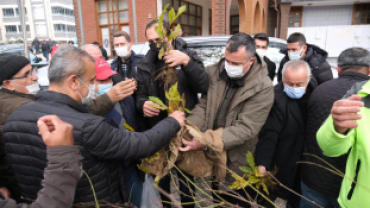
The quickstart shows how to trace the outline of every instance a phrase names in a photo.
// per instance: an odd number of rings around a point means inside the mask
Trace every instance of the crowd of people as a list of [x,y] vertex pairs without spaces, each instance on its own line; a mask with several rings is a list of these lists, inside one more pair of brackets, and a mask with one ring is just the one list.
[[[40,48],[42,53],[42,54],[46,60],[48,63],[49,61],[50,56],[52,56],[58,48],[58,44],[50,38],[49,39],[47,42],[45,38],[41,43],[40,43],[39,39],[36,36],[32,42],[31,46],[29,46],[29,50],[36,53],[36,55],[40,54]],[[68,40],[68,44],[73,45],[75,44],[74,41],[70,40],[69,42]]]
[[[330,65],[326,60],[328,53],[319,47],[307,43],[304,34],[294,33],[287,38],[287,48],[281,51],[284,55],[279,68],[265,56],[269,43],[268,35],[261,33],[251,36],[244,33],[233,34],[226,44],[224,57],[217,63],[206,68],[195,52],[187,48],[187,43],[179,37],[171,41],[173,48],[160,59],[157,43],[161,39],[156,32],[157,21],[151,21],[145,29],[145,36],[151,48],[144,57],[133,53],[130,35],[122,31],[113,34],[113,44],[117,57],[109,64],[103,48],[97,42],[79,47],[72,45],[61,45],[53,55],[48,69],[49,89],[41,92],[29,60],[24,57],[11,54],[0,54],[0,163],[0,207],[28,207],[32,202],[32,207],[96,207],[92,204],[96,199],[113,204],[130,202],[137,207],[141,207],[144,174],[137,169],[139,161],[156,153],[174,137],[187,120],[200,129],[212,141],[219,141],[226,154],[227,175],[222,184],[229,185],[236,181],[231,172],[243,176],[242,166],[249,166],[245,155],[252,151],[260,175],[276,172],[275,178],[286,187],[277,186],[270,190],[269,198],[274,201],[278,198],[285,200],[287,207],[298,208],[317,207],[311,200],[325,208],[350,207],[367,207],[370,188],[366,181],[370,143],[366,140],[370,85],[370,51],[359,47],[346,49],[338,57],[338,78],[334,80]],[[191,110],[190,114],[177,111],[171,114],[155,108],[156,104],[149,100],[150,96],[158,97],[164,104],[168,104],[163,78],[155,76],[165,65],[176,68],[178,91],[186,97],[186,108]],[[232,191],[214,182],[210,185],[222,191],[219,197],[230,203],[244,208],[252,205],[246,201],[251,196],[264,206],[273,207],[267,200],[261,200],[251,188]],[[178,187],[183,207],[195,207],[193,195],[196,187],[180,182]],[[178,146],[179,151],[206,151],[211,154],[214,150],[195,138]],[[160,179],[159,186],[166,192],[171,192],[172,177],[168,175]],[[197,182],[197,178],[185,172],[177,175],[180,181]],[[44,40],[42,50],[48,52],[50,48],[49,43]],[[162,201],[170,201],[167,195],[161,195]],[[275,75],[278,79],[278,85],[272,86]],[[163,23],[164,30],[169,30],[169,24]],[[287,189],[300,193],[303,198]],[[163,202],[164,207],[172,206]],[[233,193],[241,197],[232,197]]]

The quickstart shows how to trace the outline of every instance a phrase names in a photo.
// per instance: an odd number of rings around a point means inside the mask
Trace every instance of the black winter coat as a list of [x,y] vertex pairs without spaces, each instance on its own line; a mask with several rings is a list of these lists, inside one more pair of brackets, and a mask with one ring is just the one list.
[[[136,79],[137,75],[137,65],[139,61],[143,58],[143,55],[138,55],[133,51],[131,51],[131,57],[130,55],[131,63],[131,70],[128,70],[127,72],[127,76],[128,78],[132,78]],[[111,66],[112,70],[116,72],[122,76],[121,66],[122,62],[120,57],[116,58],[112,61]]]
[[[176,38],[175,49],[185,53],[191,58],[187,66],[181,66],[181,69],[177,70],[178,89],[181,94],[185,93],[186,101],[186,108],[190,110],[194,108],[198,100],[198,93],[207,93],[209,84],[208,79],[208,75],[206,74],[202,60],[197,56],[196,52],[187,49],[187,43],[180,38]],[[137,76],[138,88],[136,94],[136,107],[143,116],[143,106],[146,100],[147,102],[149,96],[153,96],[158,97],[157,82],[153,74],[157,69],[155,64],[158,60],[156,53],[150,50],[143,59],[140,60],[137,66]],[[144,120],[148,128],[149,128],[155,125],[167,115],[162,113],[159,116],[151,118],[145,117]],[[168,101],[161,100],[165,103]]]
[[268,67],[268,75],[272,81],[274,80],[276,72],[276,64],[270,60],[270,59],[265,56],[264,55],[263,59],[267,65]]
[[[46,147],[42,139],[38,134],[37,121],[41,116],[52,114],[59,116],[64,121],[73,125],[75,145],[82,146],[81,154],[84,158],[82,161],[82,167],[87,173],[92,181],[97,198],[112,203],[122,203],[122,197],[120,193],[119,168],[123,161],[131,161],[136,159],[148,157],[158,151],[167,144],[172,137],[175,136],[179,128],[178,122],[172,118],[168,118],[164,120],[152,129],[143,133],[133,133],[121,130],[113,127],[102,117],[90,114],[87,107],[80,104],[66,95],[49,91],[43,91],[38,93],[35,102],[29,103],[17,109],[14,113],[10,115],[3,129],[3,136],[8,158],[12,166],[21,189],[22,196],[32,199],[37,198],[37,193],[42,187],[41,182],[43,178],[43,172],[47,165],[46,152]],[[85,202],[94,202],[93,192],[86,176],[83,176],[77,185],[74,203]]]
[[[267,170],[271,170],[277,168],[276,178],[289,188],[293,188],[296,175],[299,167],[296,163],[300,160],[302,152],[304,139],[305,139],[305,124],[299,107],[296,100],[289,98],[285,93],[283,84],[281,83],[274,87],[275,98],[273,106],[266,121],[259,134],[259,139],[256,147],[255,156],[256,165],[263,165]],[[287,199],[290,193],[285,189],[276,187],[273,193],[275,196]],[[306,94],[309,95],[318,84],[314,80],[309,83]]]
[[[355,72],[346,71],[340,75],[338,79],[331,80],[319,86],[312,94],[308,103],[308,120],[305,144],[303,152],[315,155],[323,159],[344,173],[348,155],[344,155],[339,157],[327,157],[322,154],[322,150],[318,145],[316,137],[316,133],[330,114],[334,102],[341,99],[352,86],[357,82],[368,80],[370,80],[369,76]],[[302,166],[302,180],[309,187],[322,193],[337,197],[339,196],[340,189],[343,178],[336,175],[320,167],[314,165],[304,164]],[[328,167],[326,164],[311,156],[303,155],[303,160]]]
[[[331,67],[327,61],[326,60],[328,56],[328,53],[324,50],[315,45],[309,44],[307,44],[307,48],[305,60],[309,65],[311,67],[311,71],[313,76],[317,81],[319,85],[325,82],[325,81],[332,80],[333,78]],[[282,70],[285,63],[289,61],[288,53],[287,49],[284,49],[280,52],[286,55],[285,56],[282,60],[279,67],[278,74],[278,82],[280,83],[282,80]]]

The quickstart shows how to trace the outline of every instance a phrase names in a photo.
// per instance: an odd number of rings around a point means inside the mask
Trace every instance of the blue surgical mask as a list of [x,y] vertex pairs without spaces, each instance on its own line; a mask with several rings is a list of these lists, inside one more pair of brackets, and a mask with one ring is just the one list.
[[99,96],[103,94],[105,94],[113,87],[113,83],[110,83],[106,84],[99,84],[98,87],[99,90],[97,94]]
[[302,56],[301,57],[301,53],[303,49],[303,46],[299,52],[288,52],[289,60],[301,60]]
[[302,98],[306,91],[306,87],[304,87],[294,88],[287,85],[284,85],[284,91],[287,95],[289,97],[292,99],[298,99]]

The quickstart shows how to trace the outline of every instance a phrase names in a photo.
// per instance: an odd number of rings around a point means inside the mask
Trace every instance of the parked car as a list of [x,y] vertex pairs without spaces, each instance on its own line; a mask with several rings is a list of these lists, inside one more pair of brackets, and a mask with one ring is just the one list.
[[[198,56],[202,59],[205,66],[216,63],[222,58],[224,57],[224,52],[227,41],[231,36],[227,35],[225,36],[206,36],[186,37],[182,38],[188,43],[188,48],[197,52]],[[277,64],[277,69],[278,69],[280,62],[284,56],[284,55],[280,53],[280,50],[287,47],[286,41],[278,38],[270,37],[270,42],[268,48],[267,54],[266,55],[269,59]],[[137,54],[145,55],[150,49],[148,42],[142,44],[133,44],[132,50]]]
[[[0,53],[13,53],[18,55],[25,56],[25,52],[24,45],[22,44],[11,44],[4,46],[0,47]],[[44,66],[48,65],[48,62],[42,61],[42,59],[41,58],[36,56],[33,52],[29,51],[29,56],[31,64],[33,68],[40,68]]]

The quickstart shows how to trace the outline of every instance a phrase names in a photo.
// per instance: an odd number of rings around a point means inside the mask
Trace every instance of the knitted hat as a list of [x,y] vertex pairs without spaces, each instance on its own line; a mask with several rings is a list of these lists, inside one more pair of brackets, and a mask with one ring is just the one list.
[[0,84],[1,86],[4,80],[9,80],[23,68],[27,65],[31,63],[30,62],[26,57],[10,53],[2,53],[4,54],[0,54]]

